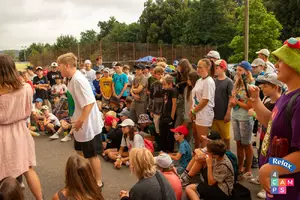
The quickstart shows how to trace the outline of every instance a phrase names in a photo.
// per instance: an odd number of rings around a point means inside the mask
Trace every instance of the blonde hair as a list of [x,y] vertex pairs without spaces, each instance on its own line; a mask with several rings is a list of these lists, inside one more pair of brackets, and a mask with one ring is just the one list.
[[162,67],[163,69],[166,68],[167,65],[166,62],[158,62],[157,65],[158,66]]
[[161,83],[172,84],[174,83],[174,77],[168,74],[169,75],[164,76],[161,80]]
[[72,53],[68,53],[64,54],[58,57],[57,62],[58,64],[62,64],[69,65],[73,67],[76,67],[77,69],[77,57]]
[[140,179],[152,177],[156,172],[156,167],[153,155],[152,154],[148,149],[144,148],[134,148],[130,151],[129,156],[130,164],[136,176]]
[[164,69],[162,67],[158,66],[154,68],[154,74],[161,73],[159,74],[164,74]]

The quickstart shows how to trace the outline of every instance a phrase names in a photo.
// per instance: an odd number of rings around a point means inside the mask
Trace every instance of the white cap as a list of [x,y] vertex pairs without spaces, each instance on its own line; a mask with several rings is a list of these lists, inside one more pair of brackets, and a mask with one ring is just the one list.
[[58,67],[58,64],[56,62],[52,62],[51,67]]
[[126,119],[119,125],[123,127],[128,126],[133,126],[136,124],[130,119]]
[[220,55],[219,52],[215,51],[210,51],[206,56],[206,57],[211,58],[220,59]]
[[109,73],[110,71],[110,69],[108,68],[104,68],[104,70],[102,71]]
[[254,60],[253,61],[251,64],[251,66],[257,67],[255,66],[261,66],[265,67],[266,65],[265,61],[260,58],[257,58]]
[[91,64],[93,63],[89,60],[85,60],[84,64]]
[[161,154],[156,157],[155,156],[155,161],[156,165],[157,165],[162,168],[169,168],[172,164],[173,162],[171,158],[168,154],[164,153]]
[[270,56],[270,53],[268,49],[262,49],[259,51],[255,53],[258,54],[262,54],[268,57]]
[[41,110],[49,110],[49,107],[47,105],[43,105],[45,106],[42,106]]

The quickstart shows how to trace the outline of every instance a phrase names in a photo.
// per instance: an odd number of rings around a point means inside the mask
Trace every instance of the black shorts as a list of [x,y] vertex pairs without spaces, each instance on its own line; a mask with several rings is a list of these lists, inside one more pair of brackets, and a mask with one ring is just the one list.
[[58,131],[60,128],[60,126],[56,125],[54,127],[55,131]]
[[200,181],[200,182],[197,186],[197,191],[200,196],[201,199],[220,199],[225,200],[230,199],[230,196],[227,196],[216,184],[212,186],[208,185],[206,182]]
[[95,143],[96,137],[96,135],[92,140],[85,142],[79,142],[75,140],[74,141],[74,147],[76,151],[82,151],[84,156],[84,158],[91,158],[97,156],[96,151]]

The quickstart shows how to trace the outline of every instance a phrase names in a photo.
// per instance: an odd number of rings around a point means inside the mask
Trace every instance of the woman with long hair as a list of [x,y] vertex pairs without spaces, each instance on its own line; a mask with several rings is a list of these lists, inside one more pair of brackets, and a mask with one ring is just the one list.
[[194,70],[192,66],[188,60],[186,59],[181,59],[178,64],[177,71],[176,75],[175,73],[176,83],[176,87],[178,91],[177,105],[176,110],[176,118],[175,122],[174,127],[181,126],[184,121],[184,112],[185,106],[184,108],[185,103],[184,92],[185,88],[187,87],[188,75],[190,72],[194,72]]
[[209,129],[212,125],[214,117],[214,105],[215,87],[215,83],[213,79],[209,74],[212,66],[210,59],[201,59],[198,63],[197,70],[198,74],[201,78],[196,82],[195,86],[192,91],[192,108],[190,111],[190,118],[194,121],[196,129],[196,134],[194,134],[195,148],[203,148],[205,144],[205,140],[203,136],[207,136]]
[[148,149],[144,148],[135,148],[130,151],[129,157],[130,163],[130,169],[137,177],[139,181],[131,188],[130,192],[125,191],[121,191],[120,194],[121,200],[133,199],[146,200],[161,200],[165,199],[170,200],[176,200],[175,193],[168,181],[161,172],[157,171],[153,155]]
[[52,200],[65,200],[69,199],[84,200],[104,200],[103,195],[102,197],[101,191],[94,176],[89,161],[78,155],[73,155],[75,156],[70,156],[67,162],[65,172],[65,187],[53,196]]
[[[192,128],[193,134],[194,136],[196,133],[195,126],[194,128],[193,123],[189,116],[190,111],[191,109],[192,101],[192,97],[191,92],[199,78],[199,76],[197,72],[195,71],[193,71],[188,74],[187,85],[184,91],[184,124],[190,131]],[[186,137],[187,141],[190,141],[191,139],[191,134],[189,134],[187,138]]]
[[[247,89],[248,85],[254,85],[255,81],[253,77],[251,72],[252,68],[249,62],[245,61],[239,63],[237,67],[236,78],[234,85],[232,97],[230,101],[230,107],[233,108],[232,115],[232,124],[234,136],[234,140],[236,141],[237,149],[239,172],[242,176],[242,178],[247,179],[252,179],[251,167],[253,154],[253,150],[251,144],[251,139],[254,122],[253,118],[248,115],[248,110],[252,108],[252,104],[249,100]],[[244,155],[246,155],[246,168],[244,171]]]
[[1,180],[8,176],[17,177],[23,174],[27,181],[29,187],[36,200],[42,200],[42,194],[41,185],[37,175],[33,168],[36,164],[35,148],[34,141],[26,124],[26,120],[30,117],[33,95],[32,87],[29,84],[20,82],[19,75],[14,62],[11,57],[5,54],[0,54],[0,139],[0,156],[1,160],[0,165],[0,180]]

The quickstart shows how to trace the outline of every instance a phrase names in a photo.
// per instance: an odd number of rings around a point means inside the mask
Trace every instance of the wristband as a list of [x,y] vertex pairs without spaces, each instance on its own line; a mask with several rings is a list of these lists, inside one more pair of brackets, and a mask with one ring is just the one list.
[[194,109],[191,110],[192,114],[196,115],[196,113]]
[[256,118],[257,116],[255,111],[252,116],[252,117]]

